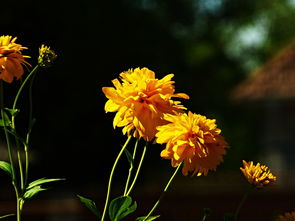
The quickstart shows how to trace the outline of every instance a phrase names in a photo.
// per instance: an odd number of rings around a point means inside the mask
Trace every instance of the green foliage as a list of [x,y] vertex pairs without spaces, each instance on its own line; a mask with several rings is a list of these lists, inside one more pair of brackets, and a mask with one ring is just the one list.
[[3,119],[0,119],[0,126],[4,127],[5,125],[6,127],[11,125],[11,122],[9,117],[3,110]]
[[4,109],[9,112],[11,116],[15,117],[20,111],[19,109],[15,109],[5,108]]
[[133,167],[134,163],[134,160],[130,152],[126,149],[124,149],[124,152],[128,160],[128,162],[129,162],[131,167]]
[[38,193],[42,191],[47,190],[46,188],[42,188],[41,185],[46,183],[50,183],[51,182],[65,180],[63,179],[58,178],[50,179],[43,178],[36,180],[32,182],[27,186],[26,191],[23,196],[24,199],[29,199],[36,195]]
[[89,209],[99,218],[101,218],[101,215],[96,206],[95,202],[90,199],[83,197],[79,195],[77,195],[77,196],[84,205]]
[[12,173],[11,164],[7,162],[3,161],[0,161],[0,169],[1,169],[5,172],[10,176],[12,177]]
[[24,193],[23,198],[25,199],[29,199],[31,198],[40,192],[43,191],[48,190],[45,188],[40,187],[42,186],[36,186],[32,187],[31,189],[29,189]]
[[151,221],[156,219],[160,217],[160,215],[156,215],[158,216],[149,216],[146,220],[146,216],[139,217],[135,220],[138,221]]
[[3,219],[11,216],[15,216],[15,214],[6,214],[8,215],[4,215],[0,216],[0,219]]
[[116,198],[113,200],[111,202],[109,206],[109,214],[111,221],[118,221],[122,219],[128,215],[129,214],[133,212],[137,209],[137,205],[135,201],[132,205],[132,198],[129,196],[122,196],[117,198]]

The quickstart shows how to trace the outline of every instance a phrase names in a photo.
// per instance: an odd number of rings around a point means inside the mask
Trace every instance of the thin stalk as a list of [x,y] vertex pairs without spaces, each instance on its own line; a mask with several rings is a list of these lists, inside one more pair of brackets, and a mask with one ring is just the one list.
[[205,221],[208,216],[206,215],[204,215],[202,219],[202,221]]
[[148,214],[144,219],[143,221],[145,221],[149,218],[160,203],[162,199],[167,191],[172,181],[179,170],[182,164],[181,162],[175,170],[173,174],[170,178],[170,179],[166,185],[163,192],[161,194],[158,200]]
[[108,205],[108,204],[110,193],[112,181],[113,176],[114,172],[114,171],[121,156],[128,144],[131,139],[131,135],[130,137],[129,135],[125,143],[121,149],[113,165],[110,175],[108,185],[107,193],[106,197],[105,204],[101,220],[102,221],[105,219],[106,212]]
[[15,183],[15,173],[14,164],[12,156],[11,146],[9,137],[7,129],[5,124],[4,111],[4,97],[3,82],[4,81],[0,80],[0,102],[1,116],[4,123],[4,127],[3,125],[6,140],[8,152],[9,160],[11,165],[12,175],[12,182]]
[[148,144],[148,141],[144,147],[142,154],[137,170],[134,178],[132,183],[129,188],[128,193],[127,191],[126,196],[128,196],[132,190],[138,177],[140,171],[145,155]]
[[130,180],[133,168],[133,166],[136,154],[137,148],[139,141],[139,139],[137,139],[134,147],[132,158],[133,161],[132,164],[130,164],[129,172],[128,175],[125,186],[124,192],[124,196],[126,196],[128,188],[128,187]]
[[[34,68],[25,79],[21,85],[16,95],[14,100],[12,109],[15,110],[16,108],[17,102],[24,87],[30,78],[36,73],[39,68],[39,64],[34,67]],[[21,190],[24,191],[25,187],[23,169],[20,151],[20,147],[18,139],[16,137],[17,156],[19,168],[20,180]],[[12,129],[14,130],[16,129],[15,124],[15,115],[13,115],[11,119],[12,119]],[[27,153],[26,156],[28,155]],[[26,167],[27,169],[27,164]]]
[[25,79],[21,85],[21,86],[18,91],[16,95],[14,100],[12,109],[15,109],[16,107],[17,102],[22,91],[24,87],[28,81],[32,76],[32,75],[36,73],[40,66],[39,65],[39,64],[34,67],[34,68]]
[[234,220],[237,221],[238,219],[238,215],[247,198],[251,191],[252,191],[253,187],[251,187],[244,195],[237,208],[234,215]]
[[29,158],[28,147],[30,139],[30,135],[32,130],[33,122],[33,101],[32,94],[33,82],[36,75],[33,75],[31,81],[30,80],[29,93],[29,120],[28,131],[26,137],[26,144],[24,145],[25,159],[25,179],[24,183],[26,187],[28,180]]
[[[14,161],[13,161],[11,148],[10,141],[7,128],[6,127],[5,122],[3,126],[5,135],[7,146],[9,159],[11,167],[12,179],[12,184],[14,188],[16,196],[17,204],[17,221],[20,221],[21,219],[21,211],[20,204],[19,190],[18,190],[16,178],[14,166]],[[3,82],[1,79],[0,84],[0,102],[1,116],[3,120],[5,119],[4,116],[4,95],[3,86]]]

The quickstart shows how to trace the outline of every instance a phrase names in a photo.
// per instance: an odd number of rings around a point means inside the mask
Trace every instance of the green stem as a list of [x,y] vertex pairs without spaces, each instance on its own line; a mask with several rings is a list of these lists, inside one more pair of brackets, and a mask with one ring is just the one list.
[[[14,161],[13,161],[11,148],[10,141],[7,128],[6,127],[5,122],[3,127],[7,144],[8,154],[11,167],[12,179],[12,184],[14,188],[16,196],[17,202],[17,221],[20,221],[21,219],[20,214],[21,216],[21,211],[19,201],[20,200],[19,195],[19,190],[18,190],[16,178],[14,166]],[[0,102],[1,116],[3,120],[5,119],[4,116],[4,101],[3,82],[1,79],[0,84]]]
[[127,193],[126,192],[126,196],[128,196],[132,190],[138,177],[138,175],[140,171],[142,164],[143,161],[145,156],[146,150],[148,145],[148,141],[144,147],[143,151],[138,167],[134,178],[132,184],[131,184],[129,189]]
[[24,87],[28,81],[32,76],[33,75],[37,72],[40,66],[39,65],[39,64],[34,67],[34,68],[25,79],[21,85],[21,86],[18,91],[16,95],[14,100],[12,109],[15,109],[16,107],[17,102],[22,91]]
[[[16,95],[14,100],[12,109],[15,110],[16,108],[17,102],[24,87],[31,77],[36,73],[39,68],[39,64],[34,67],[34,68],[25,79],[21,85]],[[24,182],[23,168],[22,164],[20,147],[18,139],[16,138],[17,155],[18,163],[19,167],[20,179],[21,190],[24,191],[25,187],[25,182],[27,181]],[[15,123],[15,115],[13,115],[11,119],[12,119],[12,129],[15,130],[16,130]],[[25,156],[26,154],[26,173],[28,168],[27,163],[27,158],[28,154],[26,152]],[[27,176],[25,173],[25,177],[27,177]],[[24,179],[27,180],[27,178]]]
[[108,206],[108,204],[110,193],[112,180],[114,172],[114,171],[121,156],[128,144],[131,139],[131,135],[130,137],[129,135],[125,143],[119,153],[113,165],[110,175],[108,185],[107,194],[105,202],[105,204],[102,216],[101,221],[103,221],[105,217],[107,208]]
[[24,147],[25,157],[25,179],[24,183],[26,187],[28,180],[28,175],[29,161],[28,144],[29,146],[30,136],[33,124],[33,107],[32,90],[33,82],[36,75],[33,75],[31,81],[30,80],[29,93],[29,120],[28,131],[26,137],[26,143]]
[[182,164],[181,162],[175,170],[173,174],[168,182],[165,187],[163,192],[161,194],[158,200],[148,214],[144,219],[143,221],[145,221],[149,218],[160,203],[162,199],[167,191],[172,181],[179,170]]
[[124,196],[126,196],[128,188],[128,187],[130,180],[133,168],[134,161],[135,159],[137,148],[139,141],[139,139],[137,139],[135,144],[132,157],[132,161],[133,161],[130,165],[129,171],[125,186],[124,192]]
[[[9,137],[7,129],[5,123],[4,123],[4,127],[3,125],[6,140],[7,144],[8,153],[9,159],[11,165],[12,175],[12,180],[14,184],[15,182],[15,172],[13,160],[12,155],[11,146]],[[4,81],[0,80],[0,102],[1,116],[4,122],[4,119],[5,121],[4,114],[4,95],[3,86],[3,82]]]
[[251,187],[244,195],[237,208],[234,215],[234,220],[237,221],[238,217],[238,215],[247,198],[251,191],[252,191],[253,187],[251,185]]

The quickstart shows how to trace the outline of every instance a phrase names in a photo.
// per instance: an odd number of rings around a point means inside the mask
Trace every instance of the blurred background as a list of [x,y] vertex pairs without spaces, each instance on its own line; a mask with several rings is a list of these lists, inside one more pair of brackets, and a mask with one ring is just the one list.
[[[157,79],[174,72],[176,91],[190,94],[191,100],[181,102],[191,111],[215,119],[225,138],[231,147],[220,166],[206,177],[185,177],[179,174],[156,213],[161,215],[160,220],[201,220],[204,207],[213,209],[213,215],[207,220],[222,220],[223,213],[233,211],[249,186],[239,171],[243,159],[266,164],[279,179],[276,186],[252,193],[241,212],[241,220],[274,220],[278,215],[295,209],[295,154],[294,150],[295,144],[295,47],[293,42],[295,35],[295,0],[262,0],[258,1],[212,0],[128,0],[106,1],[87,0],[81,1],[41,1],[29,0],[24,1],[1,1],[1,35],[9,35],[18,37],[17,43],[29,48],[22,53],[32,56],[28,61],[34,66],[37,60],[39,46],[46,44],[56,51],[58,58],[52,68],[41,70],[37,75],[34,86],[34,116],[37,120],[32,133],[31,148],[30,180],[45,177],[50,178],[61,177],[67,180],[52,184],[50,190],[41,193],[24,207],[24,220],[76,221],[97,219],[77,199],[76,194],[91,198],[102,208],[105,197],[109,172],[120,147],[125,141],[120,128],[114,130],[112,126],[114,113],[105,113],[104,105],[107,100],[101,90],[102,86],[112,86],[111,80],[130,68],[147,67],[156,73]],[[144,215],[156,200],[173,171],[168,160],[161,159],[159,155],[163,147],[159,145],[150,145],[142,171],[133,193],[139,207],[137,215]],[[8,177],[0,171],[0,214],[14,212],[14,193]],[[122,159],[113,184],[114,195],[121,193],[127,174],[128,161]],[[26,127],[28,99],[26,91],[20,103],[21,113],[17,119],[19,129]],[[5,104],[10,107],[20,82],[5,85]],[[5,160],[7,156],[1,132],[0,159]]]

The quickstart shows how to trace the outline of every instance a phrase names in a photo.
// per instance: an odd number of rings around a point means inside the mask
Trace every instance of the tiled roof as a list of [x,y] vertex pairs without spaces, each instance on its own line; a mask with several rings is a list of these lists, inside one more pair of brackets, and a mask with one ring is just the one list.
[[264,65],[260,68],[256,70],[244,81],[235,88],[232,92],[232,98],[235,100],[246,100],[269,99],[295,99],[295,40],[290,44],[284,48],[269,61]]

